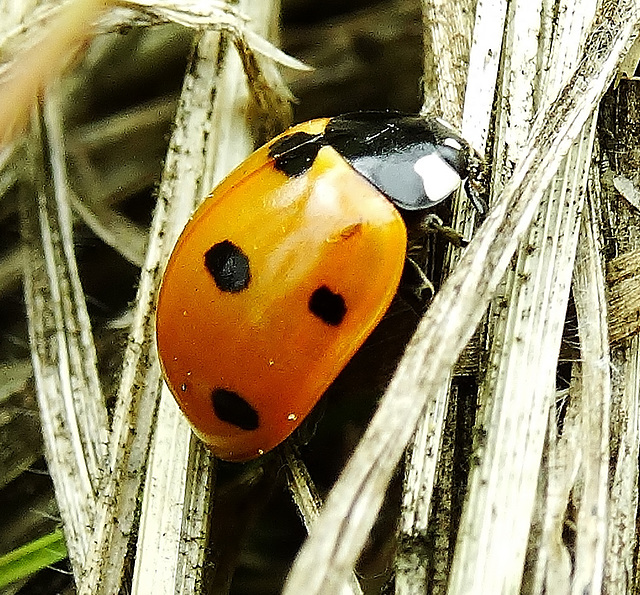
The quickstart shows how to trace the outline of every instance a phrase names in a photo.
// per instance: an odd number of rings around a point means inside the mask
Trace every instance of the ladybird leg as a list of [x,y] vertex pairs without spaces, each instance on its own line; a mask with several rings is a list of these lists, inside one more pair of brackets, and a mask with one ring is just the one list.
[[469,175],[464,184],[465,191],[469,199],[476,210],[481,220],[484,218],[488,210],[488,202],[489,190],[487,181],[488,177],[488,167],[485,161],[473,151],[469,159]]
[[457,247],[466,247],[469,243],[460,232],[449,226],[446,226],[438,216],[432,213],[427,213],[422,220],[420,226],[424,233],[437,233],[441,235],[452,244]]
[[408,255],[405,259],[405,263],[398,292],[400,296],[418,315],[422,314],[431,300],[435,292],[435,288],[420,266],[411,258]]
[[485,198],[486,194],[485,190],[472,183],[468,179],[465,183],[465,190],[469,199],[476,210],[482,222],[488,210],[487,202]]

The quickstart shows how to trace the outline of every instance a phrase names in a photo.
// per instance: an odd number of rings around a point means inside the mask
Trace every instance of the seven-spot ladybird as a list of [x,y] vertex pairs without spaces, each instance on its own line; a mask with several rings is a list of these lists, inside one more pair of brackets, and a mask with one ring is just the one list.
[[157,305],[157,345],[166,382],[198,435],[220,459],[239,461],[251,459],[277,446],[298,426],[380,320],[394,297],[402,274],[407,250],[407,230],[401,212],[425,212],[448,197],[468,178],[475,155],[469,145],[441,120],[388,112],[363,112],[310,121],[293,127],[251,155],[220,184],[197,210],[178,240],[165,271]]

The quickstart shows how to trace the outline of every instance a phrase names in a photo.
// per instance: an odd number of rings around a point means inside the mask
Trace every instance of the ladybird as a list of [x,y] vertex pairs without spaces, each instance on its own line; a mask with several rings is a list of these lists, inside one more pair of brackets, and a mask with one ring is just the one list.
[[314,120],[293,127],[251,155],[214,189],[194,214],[177,241],[165,271],[157,303],[156,319],[158,351],[165,380],[198,437],[221,459],[233,461],[250,460],[276,447],[297,427],[385,314],[399,286],[407,252],[407,227],[402,215],[427,212],[467,183],[476,153],[442,120],[389,112],[361,112]]

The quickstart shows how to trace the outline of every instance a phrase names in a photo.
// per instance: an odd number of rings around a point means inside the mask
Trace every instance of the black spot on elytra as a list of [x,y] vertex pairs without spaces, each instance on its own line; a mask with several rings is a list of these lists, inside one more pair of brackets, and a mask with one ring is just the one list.
[[214,244],[205,254],[205,266],[212,276],[217,286],[221,291],[235,293],[242,291],[247,287],[251,279],[249,259],[239,247],[227,240]]
[[296,177],[305,173],[313,164],[318,152],[323,145],[322,135],[313,135],[303,132],[297,132],[275,141],[269,148],[269,156],[274,159],[274,164],[275,168],[290,177]]
[[259,416],[256,410],[243,398],[235,392],[221,388],[217,388],[212,391],[211,398],[214,411],[217,417],[221,420],[231,424],[241,429],[248,431],[256,430],[259,426]]
[[326,286],[323,285],[314,291],[309,300],[309,310],[328,325],[337,326],[341,324],[343,320],[347,310],[344,298],[339,294],[334,292]]

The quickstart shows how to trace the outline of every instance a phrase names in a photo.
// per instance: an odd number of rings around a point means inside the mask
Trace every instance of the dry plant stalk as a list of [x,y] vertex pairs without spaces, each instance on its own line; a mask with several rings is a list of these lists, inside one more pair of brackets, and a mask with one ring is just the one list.
[[[471,471],[450,578],[451,592],[463,592],[470,588],[486,591],[517,589],[521,583],[539,481],[546,473],[540,462],[547,437],[550,412],[554,404],[558,357],[569,295],[594,132],[594,117],[583,128],[544,194],[537,214],[523,240],[496,300],[492,305],[489,318],[490,342],[486,375],[480,388],[480,408],[476,424],[486,432],[478,449],[479,465]],[[567,5],[555,22],[542,3],[520,3],[510,6],[504,38],[503,72],[496,112],[495,127],[499,132],[494,149],[493,192],[497,194],[512,168],[522,158],[537,109],[543,109],[559,91],[584,49],[583,43],[594,16],[595,4],[591,2]]]
[[69,552],[74,572],[79,574],[84,566],[89,546],[88,528],[94,521],[96,497],[101,485],[107,435],[107,417],[99,381],[89,319],[76,265],[73,246],[71,215],[67,197],[62,128],[54,96],[50,93],[50,100],[37,110],[43,116],[34,122],[30,149],[35,183],[34,194],[23,192],[23,236],[26,240],[24,277],[33,365],[49,468],[57,490],[59,506],[65,526]]
[[[142,528],[138,536],[133,592],[147,592],[152,581],[170,592],[191,592],[200,588],[213,465],[207,452],[192,438],[186,423],[166,392],[157,406],[160,376],[153,348],[152,304],[164,258],[193,205],[233,163],[250,149],[248,137],[240,140],[232,154],[219,140],[242,125],[208,104],[215,83],[219,99],[226,88],[231,103],[243,76],[239,64],[221,74],[217,69],[225,35],[206,33],[201,37],[185,87],[139,290],[139,298],[106,462],[106,417],[95,373],[84,302],[77,295],[71,313],[54,312],[50,317],[55,323],[43,329],[33,323],[47,318],[41,307],[56,290],[57,265],[42,276],[41,263],[63,262],[74,285],[74,260],[70,244],[44,246],[45,256],[38,256],[36,215],[25,217],[33,243],[27,270],[27,294],[43,412],[60,393],[69,393],[64,381],[81,376],[94,415],[86,417],[79,403],[68,406],[86,426],[44,426],[55,483],[75,492],[61,506],[70,539],[71,556],[82,593],[109,593],[124,589],[127,554],[137,531],[138,500],[143,499]],[[331,593],[341,591],[381,502],[387,482],[420,415],[427,419],[420,438],[432,446],[430,465],[418,486],[417,511],[407,530],[426,527],[449,374],[457,356],[474,329],[541,200],[568,196],[559,183],[545,197],[543,192],[558,168],[577,172],[573,184],[580,189],[588,156],[569,146],[582,135],[583,147],[591,147],[594,122],[589,119],[637,25],[637,7],[631,3],[603,7],[603,20],[587,42],[598,50],[587,54],[557,100],[545,109],[528,144],[522,136],[531,123],[528,112],[516,132],[511,122],[498,130],[520,135],[514,143],[523,158],[494,210],[424,319],[361,446],[338,483],[290,577],[287,592]],[[607,342],[595,217],[590,212],[584,223],[574,280],[584,362],[571,388],[576,396],[605,395],[605,401],[585,402],[569,416],[573,426],[553,452],[560,460],[556,487],[567,498],[572,487],[560,475],[576,461],[562,459],[577,443],[589,461],[581,477],[582,516],[594,511],[576,547],[579,557],[573,578],[557,552],[544,551],[532,573],[539,590],[558,587],[549,578],[562,576],[578,590],[598,589],[604,578],[592,569],[603,568],[607,424],[608,407]],[[215,27],[231,33],[244,61],[244,69],[252,71],[261,109],[278,114],[283,102],[278,83],[255,55],[255,51],[289,66],[300,66],[248,31],[242,12],[225,10],[225,3],[214,2],[208,13],[194,2],[191,10],[160,2],[121,2],[98,25],[108,31],[138,19],[140,25],[174,20],[192,28]],[[469,539],[456,554],[450,593],[481,589],[517,588],[520,566],[507,578],[486,572],[482,542]],[[498,51],[475,72],[484,119],[467,105],[462,119],[475,146],[484,146],[498,61]],[[54,198],[63,216],[74,199],[65,187],[61,127],[56,118],[56,96],[50,93],[44,104],[43,128],[51,137],[51,162],[59,169]],[[564,292],[577,241],[581,196],[564,213],[546,205],[543,229],[563,228],[567,242],[561,249]],[[42,68],[17,81],[13,92],[30,96],[41,86],[46,73]],[[458,83],[446,86],[446,108],[457,118],[460,90]],[[38,215],[46,232],[66,236],[64,216],[60,231],[47,226],[49,215],[41,192]],[[47,351],[72,354],[70,370],[62,369],[60,360],[47,361]],[[191,144],[193,130],[217,132],[215,147],[200,137]],[[531,108],[531,98],[511,94],[512,110]],[[501,30],[507,4],[499,2],[491,24]],[[70,27],[65,39],[53,25],[58,39],[77,47],[77,28]],[[516,63],[533,58],[526,44],[510,57]],[[294,480],[300,493],[310,488],[300,470]],[[138,471],[148,464],[149,476],[143,494]],[[555,531],[557,517],[547,516],[547,533]],[[231,160],[212,164],[216,149]],[[580,428],[594,438],[588,443],[579,441]],[[159,417],[163,431],[152,437],[151,430]],[[504,149],[504,163],[521,158]],[[529,24],[524,20],[509,30],[510,35]],[[516,555],[524,558],[523,531]],[[225,16],[216,26],[214,14],[219,8]],[[521,19],[526,13],[523,3],[515,3]],[[109,471],[105,486],[99,484],[105,467]],[[547,401],[541,400],[538,413],[548,411]],[[472,499],[469,518],[480,509]],[[488,34],[485,39],[496,45],[501,40]],[[423,588],[419,580],[404,592]],[[558,337],[559,318],[550,324]],[[81,346],[72,344],[81,328]],[[139,249],[131,252],[130,259],[139,261]],[[56,77],[63,64],[49,68]],[[463,528],[475,537],[472,522]],[[570,53],[571,42],[557,52]],[[546,82],[558,89],[563,80]],[[64,463],[75,458],[76,468]],[[73,8],[79,0],[63,4]],[[56,413],[43,414],[55,421]],[[85,528],[95,526],[93,536]]]
[[[162,265],[197,199],[204,198],[215,182],[252,150],[254,141],[244,118],[229,119],[229,110],[244,114],[252,102],[262,110],[259,119],[275,121],[274,128],[281,128],[289,116],[287,98],[270,59],[301,67],[254,32],[230,9],[222,23],[216,21],[216,12],[196,13],[199,4],[146,3],[144,24],[176,20],[197,28],[212,27],[223,32],[202,34],[187,79],[157,209],[138,294],[137,305],[110,434],[96,370],[94,348],[85,305],[76,272],[70,221],[70,198],[67,186],[60,109],[51,90],[43,101],[43,141],[33,146],[34,179],[38,182],[35,207],[25,198],[25,235],[34,244],[28,253],[26,276],[34,362],[50,468],[58,492],[78,593],[112,593],[129,588],[126,570],[138,530],[140,505],[144,506],[144,526],[137,549],[133,589],[147,593],[151,584],[164,586],[168,592],[192,592],[200,588],[207,531],[212,468],[210,456],[194,438],[172,400],[166,397],[158,411],[160,373],[153,341],[153,307]],[[6,74],[32,51],[48,52],[63,60],[50,67],[52,79],[60,74],[77,33],[66,7],[78,8],[80,0],[59,6],[50,3],[8,37],[16,53],[7,64]],[[140,498],[156,415],[166,415],[170,419],[157,436],[160,446],[173,428],[176,434],[169,440],[177,447],[169,464],[175,474],[168,490],[158,489],[160,479],[171,478],[152,466],[143,503]],[[248,3],[246,12],[267,29],[279,12],[275,1],[257,8]],[[25,98],[45,84],[43,72],[36,70],[19,82]],[[39,26],[50,21],[55,23],[30,47],[30,25]],[[126,21],[141,4],[127,2],[128,13],[116,12],[118,24]],[[246,74],[258,81],[253,100],[247,97]],[[87,32],[96,13],[87,10],[83,26]],[[241,50],[242,61],[233,55],[233,41]],[[0,91],[16,92],[12,84],[3,84]],[[51,187],[45,174],[53,170]],[[69,25],[66,38],[61,23]]]
[[[607,280],[610,284],[608,307],[611,349],[609,370],[611,381],[610,408],[607,412],[611,420],[609,443],[604,451],[610,483],[607,503],[606,554],[604,569],[603,591],[614,593],[638,592],[637,560],[638,460],[640,417],[640,344],[637,332],[638,307],[633,305],[636,300],[633,285],[637,269],[633,257],[640,247],[640,215],[637,205],[616,182],[626,180],[631,182],[626,188],[637,188],[638,162],[637,139],[637,108],[640,95],[637,79],[622,79],[609,90],[601,106],[599,122],[600,137],[599,176],[593,175],[592,194],[597,199],[595,212],[603,229],[601,250],[607,259]],[[623,295],[619,288],[628,283],[627,303],[621,302]],[[607,363],[604,359],[598,365],[606,367]]]
[[[245,114],[257,103],[258,120],[280,129],[289,118],[288,103],[279,93],[278,80],[263,73],[262,63],[255,58],[251,49],[244,44],[241,55],[235,53],[230,39],[210,31],[200,38],[185,80],[177,120],[178,125],[171,143],[159,196],[163,208],[157,211],[155,220],[164,223],[152,237],[152,242],[161,245],[160,263],[164,260],[192,210],[223,176],[253,150],[254,138]],[[202,589],[215,467],[213,457],[195,436],[167,388],[163,386],[142,503],[143,508],[137,545],[138,554],[134,570],[133,591],[143,593],[154,583],[166,585],[167,592],[191,593]],[[244,6],[261,34],[267,36],[276,29],[278,13],[276,3],[253,5],[244,2]],[[258,101],[252,94],[258,92],[253,79],[260,79]],[[173,205],[179,205],[180,213],[172,212]],[[245,64],[249,59],[253,67],[250,71]]]
[[[153,307],[163,263],[167,259],[174,241],[197,200],[205,196],[214,183],[252,149],[250,134],[239,135],[240,122],[228,118],[229,112],[243,113],[247,108],[244,74],[239,64],[220,57],[230,49],[223,36],[206,32],[199,41],[183,89],[183,97],[178,109],[178,120],[167,159],[139,290],[133,327],[115,413],[111,447],[112,459],[108,485],[98,501],[96,539],[81,584],[80,593],[111,593],[121,589],[127,552],[134,533],[141,478],[131,471],[146,466],[152,428],[157,424],[163,429],[156,435],[150,463],[150,474],[143,497],[142,530],[139,537],[133,589],[145,593],[151,584],[163,583],[170,592],[190,592],[200,584],[206,540],[212,469],[211,457],[195,439],[172,399],[165,390],[157,410],[157,396],[160,385],[160,371],[153,345]],[[269,117],[282,116],[282,105],[276,91],[269,104]],[[272,15],[271,4],[255,17],[268,24]],[[263,85],[263,94],[278,86]],[[169,458],[163,448],[172,444]],[[163,458],[153,456],[153,452],[163,452]]]
[[556,99],[541,112],[519,165],[455,270],[442,287],[422,321],[388,390],[362,441],[332,491],[316,525],[296,560],[285,589],[285,593],[338,593],[356,559],[382,501],[385,487],[425,405],[443,386],[460,351],[469,339],[496,289],[548,186],[569,149],[582,130],[615,73],[616,67],[637,32],[638,8],[633,2],[605,6],[585,45],[588,50]]
[[[429,567],[448,566],[449,552],[440,552],[428,556],[428,528],[437,524],[432,517],[432,499],[439,468],[441,493],[449,492],[443,483],[450,476],[444,470],[454,467],[448,457],[453,457],[453,450],[441,447],[452,384],[449,380],[426,408],[407,449],[401,513],[398,532],[399,546],[395,561],[395,586],[397,595],[426,592],[429,584]],[[472,3],[427,0],[423,3],[425,42],[423,105],[421,113],[438,115],[457,127],[462,124],[465,89],[465,67],[469,64],[471,36],[474,24]],[[488,127],[497,71],[487,72],[485,62],[482,76],[483,89],[473,89],[475,120],[480,130]],[[453,225],[466,237],[471,237],[475,224],[475,210],[459,194],[454,204]],[[443,278],[452,269],[459,256],[459,250],[450,247],[443,268]],[[446,521],[437,526],[440,542],[449,540],[443,535],[451,535],[452,530]],[[495,27],[501,27],[500,14],[493,13],[490,19],[483,20]],[[483,149],[477,138],[467,137],[478,150]],[[498,52],[498,37],[487,35],[482,38],[494,40]],[[449,521],[450,509],[440,515]],[[476,56],[477,50],[470,55]]]

